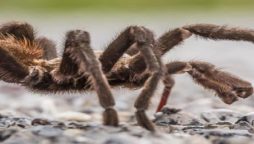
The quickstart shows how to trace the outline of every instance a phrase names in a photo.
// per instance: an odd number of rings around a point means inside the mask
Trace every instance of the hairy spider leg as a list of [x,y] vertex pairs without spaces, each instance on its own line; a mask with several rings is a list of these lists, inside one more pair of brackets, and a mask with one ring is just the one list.
[[[93,86],[96,91],[99,98],[99,101],[101,105],[105,110],[103,114],[104,124],[107,125],[114,126],[118,126],[118,118],[117,113],[114,108],[115,103],[110,87],[106,78],[101,69],[100,63],[99,62],[90,46],[90,38],[89,33],[81,30],[75,30],[67,33],[67,39],[65,45],[66,46],[64,54],[63,60],[60,67],[60,71],[66,75],[67,74],[72,74],[76,73],[79,68],[83,73],[88,72],[90,76],[91,74],[92,82]],[[69,68],[66,68],[70,65],[68,64],[73,64],[73,67]]]
[[131,26],[126,29],[111,43],[109,45],[102,55],[100,56],[100,60],[102,64],[104,72],[106,73],[110,71],[114,65],[125,52],[129,48],[134,44],[138,49],[143,57],[147,66],[147,70],[150,74],[150,77],[146,80],[143,88],[135,103],[135,106],[137,110],[136,113],[136,118],[138,122],[138,124],[147,129],[151,131],[155,131],[155,129],[152,123],[148,118],[145,113],[149,105],[150,100],[153,95],[161,76],[160,61],[155,55],[152,49],[154,42],[154,38],[153,33],[144,27],[132,26]]

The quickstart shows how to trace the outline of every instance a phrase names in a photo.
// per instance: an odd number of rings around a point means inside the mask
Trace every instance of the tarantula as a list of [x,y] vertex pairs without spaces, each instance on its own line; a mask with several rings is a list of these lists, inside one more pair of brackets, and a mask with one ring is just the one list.
[[101,105],[105,110],[103,113],[103,121],[105,125],[118,126],[118,118],[116,110],[114,108],[115,103],[111,91],[110,86],[141,87],[143,88],[136,101],[135,106],[137,110],[135,114],[138,124],[151,131],[155,131],[154,126],[148,118],[145,113],[149,105],[149,101],[153,95],[159,80],[162,79],[165,86],[163,94],[158,110],[159,111],[165,103],[168,96],[174,84],[172,74],[184,73],[188,73],[193,79],[197,83],[201,85],[205,88],[213,90],[225,103],[230,104],[237,100],[238,97],[245,98],[249,96],[254,92],[251,83],[243,80],[229,73],[220,70],[210,63],[199,61],[192,61],[186,62],[180,61],[176,61],[165,64],[161,62],[160,57],[193,34],[207,38],[215,39],[240,40],[254,42],[254,31],[249,29],[233,28],[209,24],[201,24],[189,25],[171,30],[162,35],[159,39],[155,40],[152,32],[147,28],[140,26],[129,26],[107,46],[104,52],[100,52],[94,53],[90,45],[90,38],[88,32],[81,30],[74,30],[67,32],[66,37],[63,54],[61,58],[57,58],[55,46],[51,40],[43,37],[36,37],[32,26],[28,23],[16,22],[11,22],[1,25],[0,30],[0,79],[9,83],[16,83],[39,92],[84,91],[90,89],[96,90]]

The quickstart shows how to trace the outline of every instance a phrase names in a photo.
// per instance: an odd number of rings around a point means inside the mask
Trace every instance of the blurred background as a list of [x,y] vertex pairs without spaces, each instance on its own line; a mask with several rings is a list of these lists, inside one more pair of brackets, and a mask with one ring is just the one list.
[[142,11],[146,11],[150,12],[157,11],[167,11],[171,10],[176,11],[180,11],[184,10],[185,12],[190,11],[196,11],[205,10],[207,11],[225,10],[225,9],[234,11],[237,10],[247,10],[247,9],[251,10],[254,2],[251,0],[190,0],[192,1],[186,0],[128,0],[130,1],[122,0],[74,0],[71,1],[67,0],[53,0],[55,1],[47,0],[39,0],[35,1],[31,0],[25,0],[21,1],[17,0],[11,0],[7,1],[1,0],[1,7],[6,10],[10,10],[11,9],[15,10],[32,11],[39,11],[43,12],[47,11],[54,12],[62,12],[82,10],[83,11],[101,11],[105,10],[121,12],[137,11],[141,12]]
[[[254,0],[21,0],[0,0],[0,23],[4,23],[10,21],[25,21],[33,25],[38,35],[43,35],[55,41],[57,45],[59,56],[61,56],[66,31],[73,29],[83,29],[90,32],[92,40],[92,47],[97,50],[103,50],[112,39],[121,31],[126,27],[130,25],[140,25],[145,26],[154,31],[157,37],[170,29],[183,26],[187,24],[204,23],[209,23],[233,26],[245,27],[254,29]],[[0,112],[5,113],[12,113],[31,116],[42,116],[53,117],[58,113],[69,111],[92,112],[98,113],[102,110],[98,105],[98,101],[94,92],[88,92],[84,94],[63,94],[45,95],[35,93],[15,85],[8,84],[1,82],[0,93]],[[229,71],[253,83],[254,81],[254,69],[253,56],[254,52],[253,43],[245,42],[219,41],[215,41],[199,38],[192,36],[192,37],[163,57],[165,63],[175,60],[202,60],[210,62],[227,71]],[[176,85],[174,89],[168,105],[172,107],[181,108],[194,113],[214,108],[228,108],[243,112],[252,112],[254,107],[254,102],[253,98],[242,100],[230,106],[224,104],[210,92],[203,89],[192,82],[191,78],[183,74],[176,77]],[[117,103],[117,109],[123,112],[134,110],[132,106],[137,95],[140,91],[139,89],[131,90],[123,88],[117,88],[113,90]],[[151,104],[150,114],[153,114],[160,97],[162,85],[160,84]]]

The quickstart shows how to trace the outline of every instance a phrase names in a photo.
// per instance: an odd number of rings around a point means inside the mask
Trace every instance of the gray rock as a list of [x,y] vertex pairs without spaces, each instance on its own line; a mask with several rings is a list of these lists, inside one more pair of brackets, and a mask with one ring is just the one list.
[[254,126],[254,112],[250,113],[249,113],[245,115],[238,119],[239,120],[235,123],[238,123],[242,121],[248,122],[250,125]]
[[61,136],[63,132],[61,129],[52,127],[50,126],[37,126],[33,127],[31,131],[32,131],[33,134],[49,138],[55,138]]
[[15,133],[18,132],[16,130],[12,129],[8,129],[4,130],[0,130],[0,142],[3,142],[4,141],[10,137]]
[[160,126],[177,125],[202,125],[202,121],[194,116],[188,113],[183,112],[177,109],[175,109],[164,107],[160,113],[155,114],[155,118],[156,117],[154,121],[155,124]]
[[15,121],[15,125],[22,128],[27,128],[31,126],[31,120],[28,118],[13,118],[13,121]]
[[204,112],[201,113],[201,118],[207,122],[210,123],[214,123],[227,122],[234,123],[241,117],[243,116],[239,113],[235,112],[231,110],[225,109],[215,109],[217,110],[213,110]]
[[211,130],[206,130],[198,131],[195,133],[202,135],[207,138],[214,137],[219,137],[226,138],[238,136],[248,137],[251,138],[252,136],[253,135],[246,130],[236,130],[220,129],[213,129]]

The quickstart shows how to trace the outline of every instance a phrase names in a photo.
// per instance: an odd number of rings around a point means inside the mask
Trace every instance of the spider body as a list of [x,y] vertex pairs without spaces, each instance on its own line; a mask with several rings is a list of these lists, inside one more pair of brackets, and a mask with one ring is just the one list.
[[[58,69],[60,66],[62,58],[54,58],[49,60],[43,59],[43,49],[39,44],[33,43],[29,43],[28,41],[20,40],[15,39],[12,35],[0,40],[0,45],[2,49],[0,50],[4,51],[14,57],[17,62],[26,70],[29,74],[25,73],[26,77],[22,79],[24,80],[14,82],[23,84],[29,88],[36,91],[45,92],[50,92],[73,91],[80,91],[84,90],[92,89],[91,82],[89,79],[89,74],[80,72],[77,71],[70,76],[63,75],[60,73],[58,73]],[[130,77],[130,71],[128,68],[128,64],[132,57],[127,54],[123,55],[119,60],[112,69],[110,73],[107,74],[107,78],[110,84],[114,86],[120,85],[124,85],[126,87],[134,87],[141,86],[143,82],[139,82],[134,80],[132,83],[130,79],[135,79]],[[95,54],[98,59],[102,52],[102,51],[96,51]],[[1,79],[7,82],[11,82],[8,77],[7,79]]]
[[176,61],[165,64],[161,62],[160,57],[193,34],[213,39],[242,40],[254,42],[254,30],[235,28],[230,28],[223,26],[204,24],[190,25],[169,31],[162,35],[159,39],[155,40],[152,32],[148,28],[137,26],[132,26],[128,27],[106,47],[105,51],[99,52],[94,52],[90,46],[90,37],[88,32],[80,30],[74,30],[67,32],[65,41],[64,50],[62,57],[57,57],[54,43],[49,39],[35,36],[32,26],[26,23],[13,22],[5,24],[0,27],[0,79],[6,82],[13,83],[17,83],[38,92],[50,92],[83,91],[91,89],[96,91],[101,105],[105,110],[103,113],[103,119],[105,125],[118,126],[118,118],[117,113],[114,108],[115,102],[110,87],[117,86],[123,86],[131,88],[136,87],[143,87],[135,103],[137,123],[150,131],[155,131],[154,127],[150,120],[146,116],[145,112],[149,105],[149,101],[153,95],[159,81],[162,80],[165,86],[161,101],[157,111],[159,111],[165,104],[173,86],[174,82],[172,75],[176,74],[187,73],[192,77],[195,82],[207,89],[213,90],[225,103],[230,104],[239,98],[245,98],[249,96],[254,92],[251,83],[243,80],[236,76],[218,69],[212,64],[206,62],[196,61],[183,62],[181,61]]
[[[74,91],[72,92],[91,90],[93,89],[92,84],[91,78],[89,73],[83,72],[76,72],[69,76],[64,75],[58,72],[62,59],[60,58],[55,58],[50,60],[38,59],[34,59],[32,62],[33,65],[28,66],[30,75],[24,79],[28,85],[23,85],[35,91],[44,92],[50,92],[57,93],[55,92]],[[141,87],[144,82],[148,77],[143,78],[135,81],[135,75],[131,75],[131,71],[128,68],[128,64],[131,59],[130,55],[125,55],[118,61],[112,69],[106,76],[108,83],[112,86],[122,86],[131,88],[136,87]],[[102,52],[98,51],[94,53],[98,59]]]

